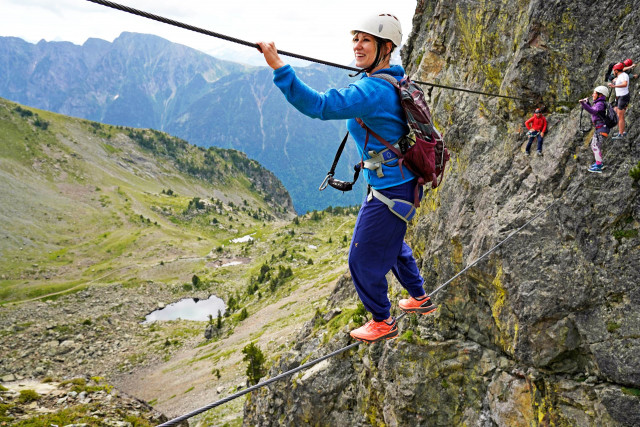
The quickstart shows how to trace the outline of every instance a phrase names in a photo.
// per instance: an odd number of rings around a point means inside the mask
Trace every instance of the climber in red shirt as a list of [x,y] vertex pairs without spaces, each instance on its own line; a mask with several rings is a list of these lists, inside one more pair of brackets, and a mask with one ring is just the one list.
[[547,127],[547,119],[543,116],[540,108],[537,108],[531,118],[525,122],[526,128],[527,126],[529,139],[525,151],[528,156],[530,153],[530,149],[534,138],[537,138],[537,152],[538,156],[542,156],[542,148],[543,140]]

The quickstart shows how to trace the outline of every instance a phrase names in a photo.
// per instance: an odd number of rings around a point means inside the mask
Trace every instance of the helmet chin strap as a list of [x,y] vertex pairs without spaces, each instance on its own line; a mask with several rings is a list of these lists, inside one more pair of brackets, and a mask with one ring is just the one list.
[[376,56],[374,61],[370,66],[365,69],[366,72],[369,73],[376,68],[379,64],[382,58],[381,59],[382,52],[381,47],[383,46],[383,42],[379,39],[376,44]]

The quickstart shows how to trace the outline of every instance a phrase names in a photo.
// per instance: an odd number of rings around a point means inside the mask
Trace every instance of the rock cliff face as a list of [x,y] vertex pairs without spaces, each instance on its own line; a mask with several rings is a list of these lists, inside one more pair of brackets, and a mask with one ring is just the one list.
[[[255,394],[246,402],[245,425],[475,425],[488,426],[575,425],[640,426],[640,197],[628,172],[640,159],[640,136],[636,104],[627,110],[628,139],[604,142],[605,173],[591,175],[586,168],[594,161],[589,145],[592,132],[579,132],[580,110],[577,99],[589,96],[594,86],[603,84],[607,63],[630,58],[640,59],[640,45],[632,36],[640,33],[640,2],[502,1],[418,1],[412,34],[403,52],[405,66],[414,79],[519,97],[523,101],[483,96],[437,88],[430,91],[432,111],[454,154],[441,189],[429,193],[407,238],[416,252],[429,292],[460,271],[552,203],[553,207],[435,296],[439,309],[432,317],[406,317],[400,322],[401,338],[380,344],[361,346]],[[300,336],[298,344],[272,368],[271,376],[350,343],[347,332],[357,325],[356,297],[346,276],[325,308]],[[549,125],[542,158],[524,156],[525,139],[523,123],[537,106],[545,108]],[[638,80],[631,80],[632,97],[638,90]],[[392,284],[392,294],[397,300],[398,285]]]

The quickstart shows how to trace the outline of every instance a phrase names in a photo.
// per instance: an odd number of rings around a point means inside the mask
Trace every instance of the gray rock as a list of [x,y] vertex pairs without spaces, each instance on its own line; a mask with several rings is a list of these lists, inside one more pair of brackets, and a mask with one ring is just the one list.
[[204,335],[205,339],[209,340],[210,339],[214,336],[217,328],[216,329],[215,325],[209,324],[205,329]]
[[[610,13],[606,4],[560,0],[553,2],[456,2],[434,0],[418,2],[413,30],[401,53],[407,72],[413,79],[521,97],[522,101],[478,96],[443,88],[428,88],[431,109],[452,153],[451,167],[437,193],[428,192],[425,201],[434,208],[424,210],[410,228],[407,240],[420,249],[418,264],[430,292],[501,242],[548,206],[553,206],[433,297],[439,309],[434,315],[399,325],[414,330],[413,338],[364,346],[335,358],[322,375],[311,376],[295,387],[288,381],[254,393],[245,407],[245,425],[302,424],[311,420],[320,425],[592,425],[615,426],[640,425],[638,401],[631,390],[640,390],[640,238],[632,234],[640,228],[639,189],[627,173],[640,160],[640,127],[631,125],[640,121],[638,111],[627,111],[628,141],[608,140],[604,149],[607,174],[589,174],[586,169],[593,160],[589,137],[578,130],[580,111],[577,101],[602,82],[607,63],[640,55],[639,45],[628,35],[640,33],[640,0],[631,0],[616,19],[616,27],[602,25],[601,17]],[[347,326],[324,345],[309,323],[303,327],[293,350],[274,365],[270,377],[350,343]],[[546,105],[549,128],[544,141],[544,157],[525,157],[522,123],[538,105]],[[342,277],[326,305],[326,313],[356,303],[350,276]],[[587,381],[568,380],[586,373]],[[631,237],[620,237],[626,229]]]
[[326,322],[328,322],[336,316],[343,312],[342,311],[342,310],[338,308],[334,308],[328,312],[323,316],[323,320]]

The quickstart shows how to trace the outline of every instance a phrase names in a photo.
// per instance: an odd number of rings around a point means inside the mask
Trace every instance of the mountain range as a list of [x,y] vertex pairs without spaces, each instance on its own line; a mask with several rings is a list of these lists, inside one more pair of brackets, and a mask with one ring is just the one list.
[[[0,72],[4,77],[0,84],[0,96],[25,105],[108,124],[159,130],[181,138],[195,145],[238,149],[263,164],[281,180],[291,195],[296,211],[300,212],[361,203],[365,187],[361,182],[353,192],[344,194],[331,190],[319,193],[317,188],[329,169],[336,149],[345,131],[344,123],[313,121],[290,106],[271,81],[271,70],[265,67],[254,67],[217,59],[194,49],[170,42],[157,36],[133,33],[123,33],[112,42],[90,38],[81,46],[66,42],[41,42],[32,44],[16,37],[0,37]],[[297,70],[305,82],[319,91],[347,85],[350,79],[346,71],[324,66],[314,65]],[[336,175],[350,179],[353,166],[359,159],[352,144],[346,149]]]

